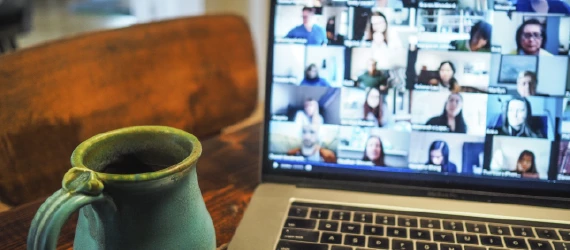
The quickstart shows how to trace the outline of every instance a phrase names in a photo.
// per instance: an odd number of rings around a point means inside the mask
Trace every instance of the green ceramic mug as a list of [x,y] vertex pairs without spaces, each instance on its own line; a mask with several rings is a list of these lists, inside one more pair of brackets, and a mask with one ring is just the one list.
[[79,216],[73,249],[197,249],[214,250],[216,245],[215,232],[211,218],[206,208],[197,182],[196,163],[202,151],[201,144],[195,136],[178,129],[160,126],[138,126],[120,129],[97,135],[80,144],[74,151],[71,158],[72,167],[64,176],[61,189],[48,198],[35,215],[28,236],[28,249],[55,249],[62,225],[73,212],[79,209]]

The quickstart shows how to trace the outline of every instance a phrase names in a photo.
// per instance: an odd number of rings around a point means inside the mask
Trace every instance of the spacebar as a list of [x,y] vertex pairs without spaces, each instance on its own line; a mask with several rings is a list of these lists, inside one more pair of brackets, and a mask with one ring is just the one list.
[[321,244],[317,244],[298,242],[292,241],[280,240],[278,244],[276,249],[279,250],[328,250],[328,245]]

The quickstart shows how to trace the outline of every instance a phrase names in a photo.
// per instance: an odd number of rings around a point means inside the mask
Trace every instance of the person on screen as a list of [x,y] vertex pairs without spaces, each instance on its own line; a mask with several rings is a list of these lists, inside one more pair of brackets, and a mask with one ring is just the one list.
[[458,93],[451,93],[448,98],[444,105],[444,108],[442,114],[438,116],[430,118],[425,125],[447,126],[450,132],[455,133],[467,133],[467,126],[463,117],[462,109],[463,105],[463,101],[462,96]]
[[316,161],[318,162],[323,161],[329,163],[336,163],[336,157],[333,151],[327,149],[320,146],[319,133],[319,125],[311,124],[307,124],[302,127],[302,143],[300,148],[296,148],[288,151],[287,154],[290,155],[302,156],[308,161]]
[[372,42],[372,49],[398,48],[402,47],[398,37],[395,33],[391,35],[389,30],[388,21],[385,15],[382,12],[376,11],[370,14],[365,30],[364,39],[366,41]]
[[438,69],[439,73],[438,85],[439,85],[450,90],[451,92],[456,93],[460,91],[460,86],[458,82],[455,77],[455,74],[456,70],[454,64],[450,61],[445,61],[440,64],[440,65]]
[[501,127],[497,129],[499,131],[499,135],[506,135],[520,137],[545,138],[540,131],[534,131],[529,125],[529,121],[532,116],[532,112],[531,108],[530,103],[526,98],[522,97],[515,97],[507,102],[502,115],[503,119],[503,123]]
[[524,71],[520,72],[517,78],[517,90],[518,94],[522,97],[526,97],[536,95],[537,81],[537,77],[535,73],[530,71]]
[[492,51],[491,50],[491,42],[492,26],[488,23],[484,21],[479,21],[471,27],[470,36],[470,40],[456,40],[451,42],[451,45],[458,51],[488,52]]
[[326,34],[328,42],[328,45],[344,45],[344,40],[345,40],[343,36],[336,33],[335,28],[336,23],[335,18],[334,16],[328,19],[326,27]]
[[296,115],[295,116],[294,121],[300,125],[311,124],[322,125],[324,120],[322,116],[320,115],[319,110],[319,105],[317,101],[309,98],[305,101],[304,105],[304,109],[302,110],[297,111]]
[[310,64],[305,70],[305,74],[304,78],[299,85],[304,86],[311,86],[326,87],[330,87],[329,83],[323,78],[319,77],[318,67],[314,64]]
[[533,152],[528,150],[525,150],[521,152],[517,161],[516,168],[516,172],[521,174],[525,178],[539,178],[537,171],[535,160],[535,156]]
[[517,30],[515,40],[516,38],[517,49],[510,54],[527,55],[550,56],[553,55],[545,50],[544,47],[547,40],[546,33],[542,24],[536,19],[529,19],[521,24]]
[[388,77],[381,71],[377,70],[377,61],[370,58],[367,71],[365,72],[357,78],[357,86],[361,88],[378,88],[382,94],[387,94],[388,88]]
[[303,22],[301,25],[297,26],[288,32],[288,34],[284,37],[289,38],[300,38],[308,40],[306,43],[312,45],[320,45],[327,44],[326,32],[323,28],[315,24],[313,18],[314,20],[315,8],[305,7],[302,10],[302,14]]
[[382,142],[379,136],[370,136],[367,140],[365,148],[364,156],[363,157],[363,161],[368,161],[372,162],[375,166],[386,166],[384,162],[384,151]]
[[532,12],[544,14],[561,14],[570,15],[570,5],[562,0],[518,0],[516,4],[516,12]]
[[412,43],[412,39],[410,39],[410,45],[408,55],[408,65],[406,71],[406,84],[407,88],[413,89],[414,84],[417,82],[424,84],[435,86],[439,86],[443,89],[448,90],[453,93],[461,92],[461,87],[455,77],[456,70],[454,64],[450,61],[445,61],[440,63],[437,76],[433,77],[433,76],[427,74],[427,69],[421,71],[419,77],[415,71],[415,65],[417,61],[418,51],[417,44],[416,46],[417,40]]
[[436,140],[430,145],[429,150],[428,159],[427,165],[432,165],[441,166],[441,172],[457,173],[457,168],[455,164],[449,161],[449,148],[446,142],[440,140]]
[[383,123],[382,124],[384,106],[383,97],[380,92],[378,88],[369,88],[366,94],[366,98],[364,104],[364,114],[363,119],[369,121],[373,121],[381,127]]

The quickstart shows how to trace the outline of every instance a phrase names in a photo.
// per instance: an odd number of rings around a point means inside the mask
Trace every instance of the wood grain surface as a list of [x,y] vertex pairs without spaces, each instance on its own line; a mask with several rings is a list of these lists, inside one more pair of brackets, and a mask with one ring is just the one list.
[[137,125],[164,125],[179,128],[203,138],[216,135],[221,129],[248,117],[257,103],[257,76],[253,46],[250,32],[244,20],[236,16],[227,15],[186,18],[132,26],[127,28],[90,33],[53,42],[1,56],[0,57],[0,201],[10,205],[17,205],[44,197],[61,187],[61,179],[66,170],[70,168],[69,158],[74,148],[81,142],[96,134],[122,127]]
[[[208,209],[212,217],[216,231],[217,245],[219,246],[230,241],[245,210],[255,187],[259,182],[259,164],[261,124],[257,124],[234,132],[215,137],[211,139],[202,141],[203,147],[203,153],[197,165],[199,184]],[[42,198],[0,214],[0,249],[25,249],[27,236],[32,218],[45,198]],[[78,215],[74,215],[64,226],[60,235],[58,249],[68,249],[72,248],[75,226]]]

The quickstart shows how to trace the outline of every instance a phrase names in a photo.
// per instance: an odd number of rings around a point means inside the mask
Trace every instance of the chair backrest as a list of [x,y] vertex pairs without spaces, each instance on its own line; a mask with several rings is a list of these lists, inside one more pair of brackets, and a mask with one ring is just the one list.
[[36,47],[0,56],[0,200],[13,206],[48,195],[60,187],[63,174],[70,167],[69,158],[74,148],[82,141],[96,134],[122,127],[137,125],[166,125],[186,130],[201,138],[217,134],[223,128],[246,118],[254,109],[257,102],[257,75],[251,34],[244,20],[235,16],[226,15],[186,18],[132,26],[127,28],[97,32],[52,42]]

